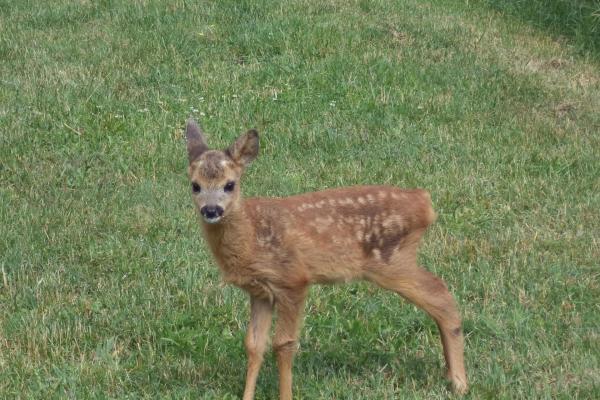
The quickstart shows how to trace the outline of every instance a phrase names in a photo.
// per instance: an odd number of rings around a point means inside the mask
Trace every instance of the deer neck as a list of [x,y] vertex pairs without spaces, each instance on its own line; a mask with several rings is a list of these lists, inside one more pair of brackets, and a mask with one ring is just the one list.
[[204,234],[209,246],[219,265],[225,271],[232,271],[246,266],[252,262],[252,258],[255,239],[254,229],[250,219],[245,211],[244,200],[240,199],[220,222],[216,224],[210,224],[203,222]]

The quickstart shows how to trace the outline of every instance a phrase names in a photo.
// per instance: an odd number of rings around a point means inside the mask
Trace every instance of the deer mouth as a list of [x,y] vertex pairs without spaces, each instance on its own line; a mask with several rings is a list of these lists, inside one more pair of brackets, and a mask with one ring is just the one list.
[[214,224],[218,222],[222,219],[222,216],[209,217],[203,216],[203,220],[207,223],[210,224]]

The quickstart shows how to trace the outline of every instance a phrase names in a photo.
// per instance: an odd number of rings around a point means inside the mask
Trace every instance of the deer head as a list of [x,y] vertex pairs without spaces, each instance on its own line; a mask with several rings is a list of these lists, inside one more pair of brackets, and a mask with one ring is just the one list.
[[190,119],[187,123],[186,134],[189,163],[188,173],[190,178],[193,197],[195,203],[204,221],[209,224],[219,223],[232,211],[239,207],[241,197],[240,193],[239,182],[244,170],[258,155],[259,146],[258,131],[250,130],[241,136],[230,146],[225,151],[215,150],[210,150],[207,145],[202,130],[194,120]]

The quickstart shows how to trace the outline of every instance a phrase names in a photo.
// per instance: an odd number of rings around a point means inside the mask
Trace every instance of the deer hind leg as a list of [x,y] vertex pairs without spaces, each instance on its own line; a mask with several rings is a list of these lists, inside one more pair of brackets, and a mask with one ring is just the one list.
[[394,291],[429,314],[435,321],[440,331],[444,354],[447,366],[447,378],[451,381],[454,391],[461,394],[466,393],[468,386],[464,363],[464,344],[461,326],[461,320],[455,300],[448,290],[446,284],[438,277],[427,270],[420,267],[413,261],[408,263],[404,261],[402,265],[384,266],[376,273],[370,273],[367,278],[385,289]]
[[273,306],[270,301],[251,297],[251,317],[245,340],[245,345],[248,358],[247,374],[243,400],[252,400],[254,396],[258,374],[261,366],[269,334],[269,329],[271,325]]
[[297,341],[298,333],[302,320],[303,314],[304,302],[306,295],[306,289],[302,288],[296,292],[287,294],[286,299],[282,301],[277,301],[277,320],[273,344],[273,348],[276,354],[279,373],[279,382],[280,400],[292,400],[292,367],[293,359],[298,347]]

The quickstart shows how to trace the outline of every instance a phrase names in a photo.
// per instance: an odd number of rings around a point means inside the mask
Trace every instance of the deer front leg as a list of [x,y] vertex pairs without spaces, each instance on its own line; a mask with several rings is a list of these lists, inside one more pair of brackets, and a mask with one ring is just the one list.
[[277,321],[273,346],[276,355],[279,373],[279,382],[280,400],[292,400],[292,365],[294,356],[297,350],[297,340],[299,328],[302,320],[306,291],[304,288],[296,293],[289,294],[285,300],[277,302]]
[[272,318],[273,305],[267,300],[251,297],[251,317],[245,341],[245,345],[248,358],[247,374],[243,400],[252,400],[254,397],[258,374],[262,363],[267,341]]

